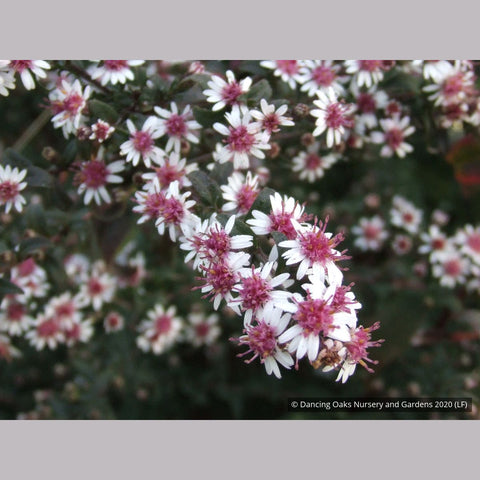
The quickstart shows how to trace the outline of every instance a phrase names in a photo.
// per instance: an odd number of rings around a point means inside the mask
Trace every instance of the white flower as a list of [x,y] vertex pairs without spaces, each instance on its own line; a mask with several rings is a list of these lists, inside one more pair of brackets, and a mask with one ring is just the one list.
[[245,78],[239,82],[236,81],[232,71],[228,70],[226,74],[227,81],[218,75],[213,75],[211,80],[207,84],[209,88],[202,93],[207,97],[207,101],[214,104],[212,108],[213,111],[217,111],[222,109],[227,105],[231,106],[240,104],[239,96],[249,91],[252,81],[250,77]]
[[316,180],[324,176],[324,172],[337,162],[340,158],[339,155],[333,153],[331,154],[321,156],[318,152],[319,144],[317,142],[307,148],[307,151],[302,151],[291,160],[293,164],[292,169],[295,172],[299,172],[299,178],[302,180],[308,180],[308,182],[312,183]]
[[394,154],[401,158],[405,157],[409,153],[413,152],[413,147],[404,141],[405,138],[415,132],[415,128],[410,125],[410,118],[406,116],[402,118],[398,117],[383,119],[379,122],[383,132],[372,132],[370,138],[373,143],[380,144],[384,144],[379,154],[384,157],[390,157]]
[[294,124],[290,117],[284,116],[288,109],[288,105],[282,105],[276,109],[274,104],[270,105],[264,98],[260,101],[261,111],[251,109],[250,114],[258,123],[258,128],[265,130],[270,134],[280,131],[279,126],[293,126]]
[[15,78],[13,73],[9,67],[9,60],[0,60],[0,95],[5,96],[9,96],[9,90],[15,89]]
[[33,323],[33,319],[29,314],[27,305],[14,296],[8,296],[1,302],[0,319],[0,331],[6,332],[11,336],[17,336],[28,330]]
[[93,265],[91,273],[85,284],[81,285],[77,300],[82,307],[91,305],[95,311],[99,311],[105,303],[111,302],[115,294],[117,286],[117,279],[105,271],[105,265],[101,262],[98,261]]
[[346,60],[344,63],[347,73],[354,76],[353,80],[360,87],[364,86],[369,88],[383,79],[383,70],[384,68],[383,61],[379,60]]
[[329,60],[305,60],[300,70],[302,77],[302,84],[301,91],[307,92],[310,97],[314,96],[318,90],[324,91],[325,92],[332,89],[336,95],[343,95],[345,92],[344,88],[341,84],[345,81],[345,77],[339,77],[338,73],[340,69],[340,65],[336,64]]
[[94,80],[99,79],[101,84],[104,86],[110,83],[115,86],[117,83],[124,84],[128,81],[134,80],[134,75],[131,69],[131,67],[141,66],[144,62],[143,60],[103,60],[103,61],[90,69],[90,74]]
[[45,79],[47,75],[45,71],[51,69],[50,65],[46,61],[40,60],[11,60],[9,65],[14,71],[19,73],[23,84],[27,90],[31,90],[35,88],[35,81],[32,75],[33,74],[36,78]]
[[9,213],[12,208],[16,208],[17,212],[21,212],[26,201],[22,194],[20,192],[27,186],[27,182],[23,181],[27,173],[26,169],[20,171],[17,167],[13,168],[9,165],[4,166],[0,164],[0,206],[5,206],[5,212]]
[[440,285],[450,288],[454,288],[458,284],[465,284],[466,278],[470,271],[470,263],[468,259],[462,256],[458,250],[453,249],[444,253],[441,258],[437,258],[435,263],[432,268],[432,273],[434,277],[439,278]]
[[408,201],[404,198],[398,195],[393,198],[393,205],[390,211],[391,221],[392,225],[402,228],[412,234],[418,233],[419,227],[423,216],[423,212],[415,207],[412,203]]
[[297,83],[301,84],[304,79],[301,74],[300,70],[303,65],[302,61],[292,60],[275,60],[273,61],[264,61],[260,62],[261,66],[268,69],[274,70],[274,76],[280,77],[282,81],[286,82],[291,89],[296,89]]
[[476,264],[480,265],[480,226],[474,227],[470,224],[466,224],[463,228],[459,230],[455,236],[455,240],[456,244],[460,247],[460,251],[467,256],[473,260]]
[[210,346],[216,341],[219,336],[221,331],[219,325],[219,318],[217,314],[211,314],[207,317],[204,313],[190,313],[187,318],[189,320],[185,330],[185,337],[193,346],[198,347],[203,345]]
[[223,205],[222,210],[228,212],[237,210],[239,215],[245,215],[249,211],[260,191],[258,185],[259,180],[257,175],[253,176],[249,170],[245,176],[240,172],[233,172],[231,176],[228,179],[228,184],[221,186],[223,199],[227,202]]
[[385,223],[379,216],[375,216],[369,219],[364,217],[360,219],[358,225],[354,226],[351,230],[357,237],[354,242],[354,245],[363,251],[371,250],[376,251],[380,250],[384,242],[388,237],[388,233],[385,229]]
[[430,225],[428,231],[420,234],[420,238],[423,243],[418,249],[419,254],[430,254],[429,258],[430,258],[431,263],[441,259],[445,252],[451,250],[453,246],[444,233],[440,231],[439,227],[436,225]]

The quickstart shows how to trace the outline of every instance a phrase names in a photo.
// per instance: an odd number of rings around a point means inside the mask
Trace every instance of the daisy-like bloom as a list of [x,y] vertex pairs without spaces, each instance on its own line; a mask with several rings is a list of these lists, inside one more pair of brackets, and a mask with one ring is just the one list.
[[352,116],[355,106],[352,104],[347,104],[338,100],[333,90],[328,90],[327,92],[317,91],[318,99],[312,103],[319,108],[310,111],[311,115],[317,118],[315,122],[316,127],[313,132],[313,136],[318,136],[322,134],[326,131],[326,144],[330,148],[341,143],[343,137],[346,129],[353,127],[353,120]]
[[9,337],[0,334],[0,359],[5,359],[6,361],[10,361],[14,358],[21,357],[21,352],[17,348],[12,345]]
[[294,124],[291,118],[283,115],[287,112],[288,107],[287,105],[283,105],[276,109],[274,104],[270,105],[264,98],[260,101],[261,111],[257,110],[251,110],[250,114],[258,123],[259,128],[265,130],[270,135],[273,133],[280,131],[280,126],[293,126]]
[[200,264],[199,268],[203,273],[204,277],[197,277],[197,280],[202,280],[204,284],[193,289],[200,289],[204,294],[203,298],[211,297],[214,309],[217,311],[222,300],[229,302],[233,299],[232,290],[239,280],[240,276],[239,271],[249,263],[250,255],[244,252],[231,252],[222,262],[214,262],[207,266]]
[[291,275],[285,273],[272,277],[271,274],[275,264],[271,262],[267,262],[261,267],[255,268],[253,265],[249,268],[241,269],[239,283],[234,286],[232,290],[239,295],[227,305],[239,315],[244,311],[244,326],[249,325],[253,317],[263,310],[270,303],[274,306],[288,312],[293,307],[287,300],[293,295],[289,292],[275,289],[284,285]]
[[302,83],[304,79],[301,73],[301,69],[303,65],[303,62],[295,60],[276,60],[272,61],[263,61],[259,64],[263,67],[274,71],[274,76],[279,77],[290,86],[291,89],[295,89],[297,85]]
[[221,331],[219,325],[219,318],[217,314],[212,314],[207,317],[202,313],[190,313],[187,318],[188,322],[185,331],[185,336],[186,340],[196,347],[199,347],[203,345],[210,346],[218,339]]
[[108,123],[100,119],[98,119],[96,123],[91,126],[92,132],[89,138],[91,140],[95,140],[99,143],[103,143],[106,140],[111,137],[111,136],[116,129]]
[[318,153],[319,145],[316,141],[315,143],[307,148],[307,151],[302,151],[292,159],[293,164],[291,169],[295,172],[299,172],[298,177],[302,180],[308,180],[308,182],[312,183],[316,180],[323,177],[326,170],[336,163],[339,160],[340,156],[336,154],[330,154],[322,156]]
[[117,312],[113,311],[109,312],[105,318],[103,323],[106,333],[111,333],[119,331],[123,329],[125,322],[124,317]]
[[402,234],[397,234],[394,238],[392,244],[392,248],[394,252],[398,255],[404,255],[411,251],[412,247],[412,240],[409,236]]
[[68,347],[72,347],[74,345],[78,343],[85,343],[89,341],[93,335],[94,331],[91,319],[87,319],[74,322],[68,327],[64,329],[65,342]]
[[82,308],[83,307],[91,305],[95,311],[99,311],[105,303],[111,302],[116,292],[117,284],[117,279],[105,271],[105,266],[102,261],[98,261],[92,266],[92,270],[86,283],[82,284],[77,299]]
[[252,118],[248,108],[234,105],[231,112],[224,115],[229,124],[229,126],[216,122],[213,126],[215,130],[226,137],[224,141],[225,145],[218,152],[218,159],[219,163],[224,163],[228,161],[233,161],[234,169],[248,169],[250,165],[249,157],[253,156],[260,159],[266,158],[263,150],[267,150],[272,147],[268,144],[270,137],[267,131],[260,131],[258,123],[250,121]]
[[[85,205],[88,205],[93,198],[98,206],[103,202],[107,203],[111,203],[111,198],[106,188],[107,184],[111,183],[118,184],[123,182],[123,178],[117,174],[121,172],[125,169],[125,164],[123,160],[120,160],[107,164],[100,158],[95,158],[91,160],[81,162],[78,167],[79,169],[75,176],[74,181],[78,186],[78,192],[80,195],[85,194],[84,199]],[[102,156],[101,151],[98,156]]]
[[48,316],[42,313],[36,317],[33,328],[26,333],[25,337],[30,343],[34,347],[38,350],[41,350],[47,347],[52,350],[56,349],[58,345],[65,342],[65,336],[60,323],[55,316]]
[[49,286],[46,272],[43,268],[36,264],[34,260],[30,257],[11,269],[11,281],[23,290],[22,298],[28,299],[32,297],[40,298],[45,296],[48,290]]
[[368,372],[372,373],[373,369],[368,366],[367,362],[374,365],[379,362],[371,359],[367,350],[372,347],[378,347],[385,341],[382,339],[374,341],[371,340],[371,332],[380,328],[380,323],[378,321],[370,327],[366,328],[362,326],[351,330],[351,340],[344,344],[347,350],[346,358],[338,375],[336,381],[342,381],[343,384],[354,372],[358,363],[365,368]]
[[378,83],[383,79],[385,67],[383,60],[346,60],[344,64],[346,68],[346,73],[354,76],[352,80],[354,82],[360,87],[364,86],[369,89],[373,85]]
[[344,239],[343,233],[339,233],[335,235],[326,231],[327,224],[328,220],[323,223],[315,218],[314,224],[302,224],[295,239],[280,242],[279,246],[287,249],[282,255],[285,259],[287,265],[292,265],[299,264],[297,270],[296,279],[302,279],[310,268],[324,280],[326,275],[326,278],[329,284],[340,285],[343,279],[343,274],[337,266],[335,262],[350,258],[334,248]]
[[0,312],[0,331],[6,332],[11,336],[17,336],[28,330],[33,323],[33,319],[29,314],[27,305],[14,296],[7,296],[2,300]]
[[152,115],[146,119],[141,130],[137,130],[133,122],[128,118],[126,122],[130,135],[130,139],[120,145],[120,155],[126,155],[126,162],[132,162],[133,166],[137,166],[141,158],[146,167],[151,168],[151,162],[158,163],[158,158],[164,155],[164,151],[154,144],[155,140],[162,135],[156,129],[158,119]]
[[453,249],[445,252],[441,257],[436,259],[436,263],[432,266],[432,273],[434,277],[439,278],[440,285],[450,288],[454,288],[458,284],[463,284],[466,282],[466,278],[470,272],[470,261],[466,258],[457,249]]
[[84,119],[83,113],[87,105],[87,101],[91,94],[91,90],[90,86],[86,86],[84,90],[78,79],[71,83],[67,80],[63,79],[57,88],[52,91],[49,96],[51,108],[54,114],[52,120],[54,128],[61,128],[66,139],[71,134],[76,132],[83,123]]
[[411,62],[413,68],[417,69],[421,69],[424,80],[431,80],[437,83],[451,70],[452,65],[450,62],[443,60],[415,60]]
[[385,227],[385,222],[377,215],[373,216],[375,217],[369,218],[364,217],[359,220],[358,224],[351,228],[351,232],[358,237],[354,240],[354,245],[362,251],[369,251],[367,250],[377,251],[381,249],[385,241],[388,237],[388,233]]
[[422,220],[423,214],[422,210],[418,209],[410,202],[404,198],[396,194],[393,199],[392,206],[390,213],[391,224],[403,229],[412,234],[417,234]]
[[180,188],[188,187],[192,185],[187,176],[192,172],[198,170],[198,166],[197,163],[187,163],[186,158],[180,158],[179,154],[175,152],[170,152],[168,156],[160,157],[158,160],[158,167],[153,167],[154,172],[149,172],[142,175],[142,178],[148,182],[157,177],[161,188],[164,189],[168,188],[171,183],[178,180]]
[[355,130],[357,134],[364,136],[368,130],[375,128],[378,124],[377,113],[378,110],[387,108],[388,102],[388,95],[382,90],[377,90],[376,85],[367,90],[368,91],[360,90],[355,83],[352,87],[352,92],[356,100]]
[[380,155],[384,157],[392,157],[395,153],[398,157],[403,158],[409,153],[413,152],[413,147],[404,141],[406,137],[407,137],[415,132],[415,128],[410,123],[410,118],[406,116],[402,118],[397,117],[382,119],[379,122],[383,132],[376,131],[371,133],[370,138],[371,141],[376,144],[383,144],[383,147],[381,148]]
[[176,241],[177,233],[183,229],[194,225],[198,221],[197,217],[189,210],[197,203],[193,200],[186,200],[192,193],[188,191],[180,195],[179,190],[179,185],[178,181],[174,181],[169,186],[155,223],[159,234],[163,235],[167,227],[170,238],[174,243]]
[[13,69],[13,71],[19,73],[24,86],[27,90],[31,90],[35,88],[35,82],[34,78],[31,73],[38,79],[44,79],[47,77],[47,73],[45,71],[51,68],[48,62],[41,60],[10,60],[9,67]]
[[441,77],[436,79],[436,83],[423,87],[424,92],[430,93],[429,100],[434,102],[434,105],[441,105],[445,106],[451,104],[459,104],[465,101],[474,88],[475,76],[473,70],[466,70],[461,68],[459,64],[454,65],[448,62],[449,67],[443,66]]
[[16,167],[13,168],[9,165],[4,166],[0,164],[0,206],[5,206],[5,212],[8,214],[13,207],[17,212],[21,212],[26,201],[26,200],[20,192],[27,186],[27,182],[23,181],[27,173],[27,169],[20,170]]
[[53,317],[57,319],[62,329],[64,330],[81,321],[82,317],[80,310],[82,306],[77,296],[72,296],[71,292],[66,292],[58,296],[51,297],[45,306],[45,314],[49,317]]
[[256,358],[260,358],[261,363],[264,364],[266,371],[268,375],[274,374],[278,379],[282,378],[278,364],[288,369],[292,367],[294,362],[290,354],[283,349],[278,339],[288,325],[291,316],[288,314],[282,314],[282,310],[277,309],[270,305],[263,310],[262,314],[258,317],[255,325],[247,325],[245,329],[245,334],[237,338],[230,339],[248,347],[247,351],[236,356],[241,357],[250,353],[254,355],[244,362],[249,363]]
[[307,92],[307,94],[311,97],[315,96],[316,92],[320,90],[325,92],[331,89],[338,95],[343,95],[345,92],[344,88],[342,84],[346,79],[339,77],[339,73],[340,65],[336,64],[329,60],[305,60],[300,70],[302,77],[302,84],[301,91]]
[[211,80],[207,84],[209,89],[203,91],[203,94],[207,97],[207,101],[214,104],[212,108],[213,111],[217,111],[222,109],[226,106],[240,105],[240,101],[239,97],[249,91],[252,81],[250,77],[245,78],[239,82],[236,80],[232,71],[228,70],[226,73],[227,82],[220,75],[213,75]]
[[157,176],[153,180],[144,185],[143,190],[135,193],[135,201],[137,204],[133,209],[133,211],[142,215],[136,223],[141,224],[150,220],[156,220],[160,218],[165,204],[166,193],[161,187]]
[[147,312],[148,319],[142,321],[138,328],[140,334],[137,338],[137,345],[142,351],[147,352],[151,351],[157,355],[161,354],[173,345],[178,339],[183,327],[183,322],[180,318],[176,316],[176,306],[171,306],[166,310],[162,305],[158,304]]
[[110,83],[115,86],[117,83],[124,84],[128,81],[133,81],[135,77],[130,67],[136,67],[141,65],[145,62],[142,60],[104,60],[92,68],[90,74],[94,80],[99,79],[101,84],[104,86]]
[[288,351],[296,356],[297,360],[301,360],[306,354],[311,363],[317,359],[323,338],[329,338],[345,342],[350,340],[350,330],[356,327],[357,321],[356,313],[350,311],[346,312],[338,309],[332,304],[335,294],[336,286],[332,285],[328,288],[320,281],[316,280],[312,283],[301,285],[307,292],[305,297],[298,294],[295,297],[295,308],[293,316],[294,324],[280,336],[279,341],[283,343],[288,343]]
[[270,196],[271,211],[268,215],[258,210],[253,210],[252,214],[254,218],[246,221],[256,235],[267,235],[273,232],[279,232],[283,234],[289,239],[294,239],[297,235],[297,231],[300,227],[300,223],[307,220],[308,216],[304,212],[304,206],[299,204],[293,197],[281,196],[277,191],[275,194]]
[[66,257],[64,261],[64,265],[65,271],[67,275],[74,283],[78,285],[84,282],[88,279],[90,268],[90,261],[86,255],[75,253]]
[[440,260],[444,253],[452,249],[453,245],[452,244],[443,232],[442,233],[437,225],[430,225],[428,231],[420,234],[420,238],[423,243],[418,249],[419,254],[429,254],[430,261],[433,262]]
[[9,67],[9,60],[0,60],[0,95],[5,96],[9,96],[9,90],[15,89],[15,79],[14,74]]
[[201,125],[192,118],[192,113],[190,105],[186,105],[181,115],[175,102],[171,102],[170,107],[171,111],[156,106],[154,109],[159,118],[156,123],[156,134],[160,137],[166,134],[168,139],[165,149],[168,152],[173,149],[176,153],[180,152],[182,138],[193,143],[199,143],[198,137],[193,134],[192,131],[201,129]]
[[468,224],[458,231],[454,239],[457,244],[460,248],[461,252],[473,260],[476,264],[480,265],[480,226],[474,227],[472,225]]
[[244,215],[248,213],[258,195],[260,190],[258,185],[259,179],[257,175],[253,175],[249,170],[245,176],[240,172],[233,172],[231,176],[228,179],[228,184],[221,186],[223,199],[227,202],[223,205],[222,210],[228,212],[235,211],[240,215]]
[[186,229],[187,234],[181,240],[180,248],[189,252],[186,256],[185,263],[195,258],[193,267],[196,269],[200,263],[207,265],[214,262],[222,262],[233,250],[243,250],[247,249],[253,245],[253,237],[250,235],[230,235],[235,223],[235,216],[231,216],[223,227],[216,218],[216,214],[213,214],[209,220],[198,224],[192,229]]

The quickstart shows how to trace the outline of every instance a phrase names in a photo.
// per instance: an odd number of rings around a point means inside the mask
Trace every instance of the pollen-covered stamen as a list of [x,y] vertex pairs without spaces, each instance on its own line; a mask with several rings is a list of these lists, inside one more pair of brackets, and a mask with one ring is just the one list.
[[187,126],[184,118],[180,115],[172,113],[170,117],[166,121],[166,131],[168,135],[176,137],[185,136],[187,132]]
[[209,231],[206,237],[203,241],[204,253],[210,258],[218,258],[222,259],[230,252],[231,248],[231,239],[229,235],[221,228],[217,226],[213,226]]
[[154,192],[146,195],[144,205],[144,213],[151,217],[155,219],[161,216],[164,208],[166,199],[164,193],[160,192]]
[[80,170],[75,179],[75,182],[81,183],[85,184],[87,188],[96,189],[107,184],[107,179],[109,172],[106,166],[103,161],[99,160],[92,160],[81,163]]
[[185,215],[185,211],[183,203],[175,197],[171,197],[165,199],[162,212],[162,216],[164,217],[164,221],[169,224],[179,225],[182,221]]
[[198,277],[195,279],[204,281],[204,285],[193,288],[195,289],[207,287],[211,287],[211,290],[202,298],[206,298],[210,296],[215,297],[218,293],[223,297],[227,296],[232,290],[237,280],[237,276],[226,262],[219,262],[217,263],[211,263],[208,267],[200,264],[199,268],[205,272],[205,277]]
[[250,353],[254,353],[250,359],[246,360],[246,364],[252,362],[255,358],[259,357],[263,359],[274,355],[277,346],[277,342],[275,332],[272,327],[264,322],[262,322],[257,325],[248,327],[247,331],[247,335],[240,337],[238,341],[240,345],[246,345],[249,347],[247,351],[238,355],[239,357],[244,356]]
[[279,130],[280,121],[277,114],[275,113],[271,113],[273,114],[266,115],[262,121],[262,126],[268,133],[278,132]]
[[238,300],[242,302],[242,310],[251,310],[255,311],[264,306],[270,300],[271,296],[272,287],[269,282],[258,273],[255,272],[255,269],[252,265],[252,275],[247,277],[242,277],[240,281],[239,294]]
[[251,149],[255,142],[255,136],[249,132],[246,126],[242,125],[236,127],[229,127],[229,135],[226,140],[226,143],[229,147],[231,151],[243,153],[248,153]]
[[298,307],[297,311],[293,317],[303,329],[303,335],[307,337],[312,334],[317,335],[321,334],[326,335],[331,334],[333,329],[338,328],[334,323],[332,306],[328,305],[326,299],[315,299],[308,293],[304,301],[297,302]]
[[353,300],[346,295],[351,289],[352,284],[348,285],[342,285],[337,287],[335,293],[331,302],[331,307],[334,311],[336,313],[340,312],[344,312],[349,313],[351,310],[351,306],[358,303],[354,300]]
[[350,115],[348,115],[349,108],[340,102],[329,104],[326,109],[325,122],[328,128],[337,129],[344,127],[349,128],[353,126],[353,121]]
[[371,341],[371,332],[380,328],[380,323],[378,322],[367,328],[361,326],[351,331],[351,341],[346,343],[345,344],[351,361],[361,364],[370,373],[374,371],[368,366],[366,362],[377,364],[378,362],[369,358],[367,349],[371,347],[379,347],[384,340],[383,339],[375,341]]
[[154,141],[151,135],[148,131],[139,130],[133,133],[131,137],[135,150],[143,154],[150,152],[153,146]]
[[223,101],[229,105],[238,104],[238,98],[243,92],[238,82],[233,82],[228,84],[222,89],[221,96]]
[[79,93],[74,93],[69,96],[63,100],[61,112],[62,111],[66,112],[69,116],[75,116],[84,108],[85,104],[85,100]]
[[242,185],[237,193],[236,199],[239,213],[241,214],[245,214],[249,211],[258,195],[258,190],[254,187],[248,184],[244,184],[246,185]]

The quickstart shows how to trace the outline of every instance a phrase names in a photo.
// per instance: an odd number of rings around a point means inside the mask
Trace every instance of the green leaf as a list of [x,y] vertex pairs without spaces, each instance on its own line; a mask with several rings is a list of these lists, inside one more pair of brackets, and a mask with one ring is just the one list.
[[7,295],[12,294],[22,294],[23,290],[11,282],[3,278],[0,278],[0,304],[6,294]]
[[47,238],[38,236],[39,237],[34,237],[26,239],[21,242],[19,246],[19,254],[22,259],[29,256],[37,251],[46,249],[52,245],[50,241]]
[[19,170],[27,169],[27,173],[25,180],[28,184],[28,186],[32,187],[51,188],[53,185],[53,177],[45,170],[32,164],[30,160],[11,149],[7,149],[4,154],[4,162],[12,166],[21,169]]
[[106,121],[110,123],[114,123],[118,120],[119,116],[118,112],[110,105],[98,100],[94,99],[89,101],[89,108],[90,112],[93,116]]
[[212,127],[215,122],[221,122],[224,118],[224,113],[220,111],[214,112],[210,110],[197,107],[193,107],[193,114],[196,121],[205,128]]
[[246,217],[248,218],[253,210],[258,210],[266,214],[267,214],[271,211],[271,207],[270,196],[275,195],[275,190],[268,188],[265,188],[259,193]]
[[265,79],[263,79],[258,82],[254,84],[247,94],[247,99],[252,103],[258,104],[261,99],[269,100],[272,94],[272,90],[269,82]]
[[205,172],[198,170],[200,171],[195,171],[189,174],[188,177],[192,183],[192,187],[194,191],[198,194],[199,198],[209,206],[215,206],[219,198],[222,198],[221,190],[218,184],[211,179]]

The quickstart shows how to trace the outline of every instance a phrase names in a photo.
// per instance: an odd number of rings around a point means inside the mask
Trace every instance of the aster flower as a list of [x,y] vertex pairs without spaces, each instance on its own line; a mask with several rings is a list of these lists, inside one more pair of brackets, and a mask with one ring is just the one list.
[[274,374],[277,378],[281,379],[281,373],[278,364],[282,365],[285,368],[290,369],[294,362],[290,354],[281,347],[278,338],[284,331],[290,320],[290,314],[282,314],[282,310],[270,306],[266,307],[258,318],[255,325],[247,325],[245,329],[245,334],[236,339],[232,338],[231,340],[236,341],[240,344],[248,347],[247,351],[237,356],[241,357],[250,353],[254,355],[245,363],[250,363],[256,358],[260,358],[261,363],[264,364],[266,371],[268,375]]
[[109,312],[106,316],[103,323],[106,333],[111,333],[119,331],[123,329],[125,322],[124,317],[117,312]]
[[15,72],[19,73],[24,86],[27,90],[31,90],[35,88],[35,84],[34,75],[36,79],[44,79],[47,77],[47,73],[45,71],[51,68],[49,63],[45,61],[41,60],[10,60],[9,67]]
[[129,140],[120,145],[120,155],[126,155],[126,161],[131,162],[135,167],[139,162],[141,158],[146,167],[151,168],[151,162],[158,163],[158,158],[164,155],[163,150],[155,146],[154,141],[162,135],[156,129],[156,125],[158,118],[151,116],[146,119],[141,130],[137,130],[130,118],[126,121],[130,136]]
[[103,86],[104,86],[110,83],[113,85],[120,84],[124,84],[128,81],[134,81],[134,74],[130,67],[136,67],[141,65],[145,62],[142,60],[104,60],[89,70],[93,80],[98,79]]
[[16,285],[23,290],[22,299],[29,299],[32,297],[40,298],[45,296],[49,288],[49,284],[47,278],[46,271],[41,267],[30,257],[11,269],[11,281]]
[[90,261],[87,256],[78,253],[74,253],[66,257],[64,261],[64,265],[65,271],[67,275],[75,284],[79,285],[87,280],[90,269]]
[[36,318],[34,322],[33,328],[26,333],[25,337],[30,343],[34,347],[38,350],[42,350],[46,347],[52,350],[56,349],[58,345],[65,342],[65,336],[58,319],[44,314],[40,314]]
[[294,90],[298,84],[302,83],[304,79],[301,73],[301,68],[304,64],[300,61],[294,60],[276,60],[272,61],[264,61],[260,62],[261,66],[268,69],[273,70],[274,76],[282,78],[280,79],[288,84],[290,88]]
[[264,150],[270,149],[269,141],[270,137],[266,131],[260,131],[257,123],[251,123],[251,115],[248,108],[234,105],[231,112],[224,115],[230,126],[226,126],[218,122],[213,125],[214,129],[221,134],[227,137],[224,141],[226,145],[218,150],[218,159],[219,163],[224,163],[228,161],[233,161],[234,169],[245,169],[250,167],[250,155],[261,159],[265,158]]
[[434,277],[439,278],[440,285],[450,288],[454,288],[458,284],[463,284],[466,282],[466,278],[470,272],[470,263],[468,259],[462,256],[458,249],[453,249],[449,251],[446,251],[441,257],[436,259],[435,263],[432,268],[432,273]]
[[14,75],[12,71],[9,67],[9,60],[0,60],[0,95],[5,96],[9,96],[9,90],[15,89],[15,80]]
[[368,88],[375,84],[379,83],[383,78],[384,62],[381,60],[346,60],[344,63],[347,74],[353,75],[353,81],[360,87],[364,86]]
[[89,341],[94,334],[94,330],[91,319],[84,320],[80,320],[73,323],[68,327],[64,329],[65,341],[66,344],[69,348],[78,343],[85,343]]
[[337,95],[343,95],[345,92],[344,88],[342,84],[346,79],[339,76],[340,65],[336,64],[329,60],[305,60],[300,70],[302,77],[302,84],[301,91],[306,92],[311,97],[315,96],[316,92],[320,90],[326,92],[331,89]]
[[326,170],[336,163],[340,159],[339,155],[333,153],[331,154],[321,156],[318,152],[319,144],[316,142],[307,148],[307,151],[302,151],[292,159],[292,170],[295,172],[299,172],[298,177],[302,180],[308,180],[308,182],[312,183],[316,180],[323,177]]
[[116,129],[108,123],[100,119],[98,119],[96,123],[91,126],[92,133],[89,137],[90,140],[95,140],[99,143],[103,143],[106,140],[111,137],[111,136]]
[[[88,161],[84,161],[79,164],[79,170],[75,176],[75,182],[79,185],[78,190],[79,195],[84,194],[84,202],[87,206],[93,198],[98,206],[103,202],[107,203],[111,203],[111,198],[106,188],[107,184],[111,183],[118,184],[123,182],[123,178],[116,174],[123,171],[125,167],[124,161],[120,160],[106,164],[101,158],[96,158]],[[99,157],[103,154],[99,151]]]
[[318,99],[312,103],[319,108],[310,111],[311,115],[317,118],[315,122],[316,127],[313,132],[313,136],[318,136],[326,131],[326,143],[329,148],[334,146],[340,144],[345,133],[345,129],[353,127],[353,121],[351,116],[354,110],[354,104],[346,104],[338,100],[333,90],[328,90],[326,93],[322,91],[317,91]]
[[212,108],[213,111],[218,111],[228,106],[238,105],[240,102],[239,97],[243,94],[249,91],[252,81],[250,77],[245,78],[239,82],[235,79],[234,73],[229,69],[226,73],[226,81],[218,75],[213,75],[211,80],[207,84],[209,89],[203,91],[203,94],[207,97],[207,101],[214,104]]
[[202,313],[190,313],[187,318],[188,322],[185,331],[185,339],[194,346],[199,347],[203,345],[210,346],[218,339],[221,331],[219,325],[219,318],[217,314],[211,314],[208,316]]
[[480,265],[480,226],[474,227],[469,224],[467,224],[455,234],[454,240],[460,248],[460,252],[464,254],[477,264]]
[[398,195],[393,198],[392,207],[390,214],[392,225],[402,228],[412,234],[418,233],[419,227],[422,220],[423,214],[421,210],[416,208],[413,204],[404,198]]
[[161,188],[158,177],[156,177],[144,185],[143,190],[136,192],[134,201],[138,204],[133,209],[133,211],[142,215],[137,222],[139,225],[150,220],[157,220],[161,215],[165,202],[166,195],[165,191]]
[[178,108],[175,102],[171,102],[170,107],[171,111],[156,106],[154,109],[159,118],[156,123],[156,134],[160,137],[166,134],[168,139],[165,149],[168,152],[173,149],[176,153],[180,152],[182,138],[193,143],[198,143],[199,139],[191,131],[201,129],[201,125],[193,119],[189,119],[192,115],[190,106],[186,105],[182,113],[179,114]]
[[33,323],[33,319],[28,312],[28,306],[17,297],[15,296],[6,296],[1,303],[0,316],[0,331],[5,332],[10,336],[18,336],[23,334],[23,332],[27,331]]
[[49,94],[51,108],[54,114],[52,120],[54,128],[61,128],[66,139],[71,134],[76,132],[83,123],[84,119],[84,112],[87,105],[87,101],[91,93],[91,88],[87,85],[84,90],[78,79],[71,83],[66,79],[62,79],[59,83],[58,87]]
[[140,334],[137,338],[137,345],[142,351],[147,352],[151,351],[155,354],[158,355],[164,352],[174,344],[178,340],[183,327],[183,322],[180,318],[176,316],[176,307],[171,306],[166,310],[162,305],[158,304],[147,312],[147,319],[142,321],[138,328]]
[[393,251],[398,255],[404,255],[408,253],[412,248],[412,240],[409,236],[402,234],[398,234],[393,238],[392,247]]
[[402,118],[398,117],[383,119],[379,121],[380,125],[384,132],[372,132],[370,138],[373,143],[380,144],[384,144],[379,154],[384,157],[390,157],[394,154],[401,158],[403,158],[409,153],[413,152],[413,147],[404,141],[406,137],[414,133],[415,129],[410,123],[410,118],[406,116]]
[[430,261],[434,262],[440,259],[444,253],[452,249],[453,246],[445,234],[441,231],[437,225],[430,225],[428,231],[420,234],[420,238],[423,243],[418,249],[419,254],[429,254]]
[[277,191],[275,194],[270,196],[271,211],[268,215],[260,211],[256,210],[252,210],[253,219],[248,219],[246,222],[251,228],[256,235],[267,235],[273,232],[279,232],[283,234],[289,239],[295,238],[301,222],[305,221],[308,217],[304,213],[304,206],[300,205],[293,197],[281,196]]
[[27,173],[27,169],[20,170],[16,167],[13,168],[9,165],[4,166],[0,164],[0,206],[5,206],[5,212],[8,214],[13,207],[17,212],[21,212],[26,201],[22,194],[20,192],[27,186],[27,182],[23,181]]
[[377,251],[381,249],[385,240],[388,238],[388,233],[385,228],[385,222],[377,215],[371,218],[362,217],[359,221],[358,225],[354,226],[351,230],[357,237],[354,242],[354,245],[362,251],[372,250],[373,251]]
[[270,135],[273,133],[280,131],[280,126],[293,126],[294,124],[290,117],[283,116],[287,112],[288,106],[286,105],[282,105],[276,109],[274,104],[270,105],[264,98],[260,101],[261,111],[257,110],[251,110],[250,114],[258,123],[258,127],[266,131]]
[[105,271],[105,266],[103,262],[98,261],[92,266],[92,270],[85,284],[81,285],[77,299],[82,308],[83,307],[91,305],[95,311],[100,311],[104,303],[111,302],[116,292],[117,284],[117,279]]
[[258,176],[248,171],[245,177],[241,172],[233,172],[231,176],[228,179],[228,185],[221,185],[223,199],[227,202],[223,205],[222,210],[228,212],[233,211],[237,211],[239,215],[244,215],[248,213],[259,193],[258,180],[259,182]]

